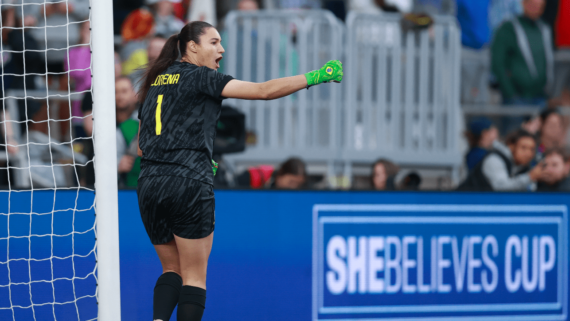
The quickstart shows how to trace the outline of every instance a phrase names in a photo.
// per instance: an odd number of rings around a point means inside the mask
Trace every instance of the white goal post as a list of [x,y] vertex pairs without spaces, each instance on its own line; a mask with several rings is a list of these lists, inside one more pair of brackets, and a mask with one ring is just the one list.
[[102,321],[115,321],[121,318],[119,247],[117,169],[116,142],[114,70],[114,59],[113,6],[113,0],[91,0],[92,55],[93,63],[93,100],[95,163],[96,216],[97,232],[98,295],[98,319]]

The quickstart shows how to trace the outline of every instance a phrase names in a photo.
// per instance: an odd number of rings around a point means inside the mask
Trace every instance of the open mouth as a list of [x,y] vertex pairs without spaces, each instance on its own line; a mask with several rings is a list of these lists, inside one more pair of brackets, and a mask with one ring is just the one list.
[[220,66],[219,64],[223,57],[220,57],[215,60],[216,66],[218,69]]

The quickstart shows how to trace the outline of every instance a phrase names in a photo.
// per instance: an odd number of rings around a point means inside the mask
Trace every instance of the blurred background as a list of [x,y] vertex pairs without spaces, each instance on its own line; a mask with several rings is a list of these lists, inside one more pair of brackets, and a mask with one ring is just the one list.
[[[118,161],[119,185],[124,188],[135,188],[141,161],[136,155],[139,107],[136,96],[143,67],[157,57],[168,37],[179,32],[186,22],[203,19],[219,29],[226,52],[219,71],[243,80],[258,82],[317,69],[329,59],[341,59],[345,65],[344,83],[321,85],[273,102],[225,101],[218,127],[214,159],[220,163],[215,188],[269,189],[455,190],[518,191],[570,191],[568,137],[570,94],[570,0],[132,0],[115,0],[112,21],[114,26]],[[94,182],[93,167],[90,28],[88,0],[74,0],[41,4],[31,0],[2,0],[3,96],[7,97],[3,118],[15,120],[2,127],[0,186],[30,188],[30,177],[35,187],[92,186]],[[17,169],[31,163],[31,171]]]

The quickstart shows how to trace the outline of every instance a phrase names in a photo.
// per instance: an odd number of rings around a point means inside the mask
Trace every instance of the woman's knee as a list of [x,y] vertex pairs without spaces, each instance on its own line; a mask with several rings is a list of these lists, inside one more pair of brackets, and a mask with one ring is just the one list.
[[172,272],[177,274],[182,277],[182,272],[180,266],[181,265],[176,265],[170,264],[172,265],[163,266],[163,274],[165,273]]

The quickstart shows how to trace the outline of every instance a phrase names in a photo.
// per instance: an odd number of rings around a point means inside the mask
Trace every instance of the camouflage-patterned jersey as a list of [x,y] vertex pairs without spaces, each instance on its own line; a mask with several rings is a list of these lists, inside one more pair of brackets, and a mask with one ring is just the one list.
[[233,77],[219,73],[207,67],[200,67],[186,62],[175,62],[160,75],[156,79],[151,86],[144,103],[139,112],[141,127],[139,145],[143,153],[139,178],[149,176],[174,176],[192,178],[208,184],[213,184],[213,175],[211,161],[213,150],[213,143],[216,133],[216,124],[220,114],[222,99],[221,92],[225,86]]

